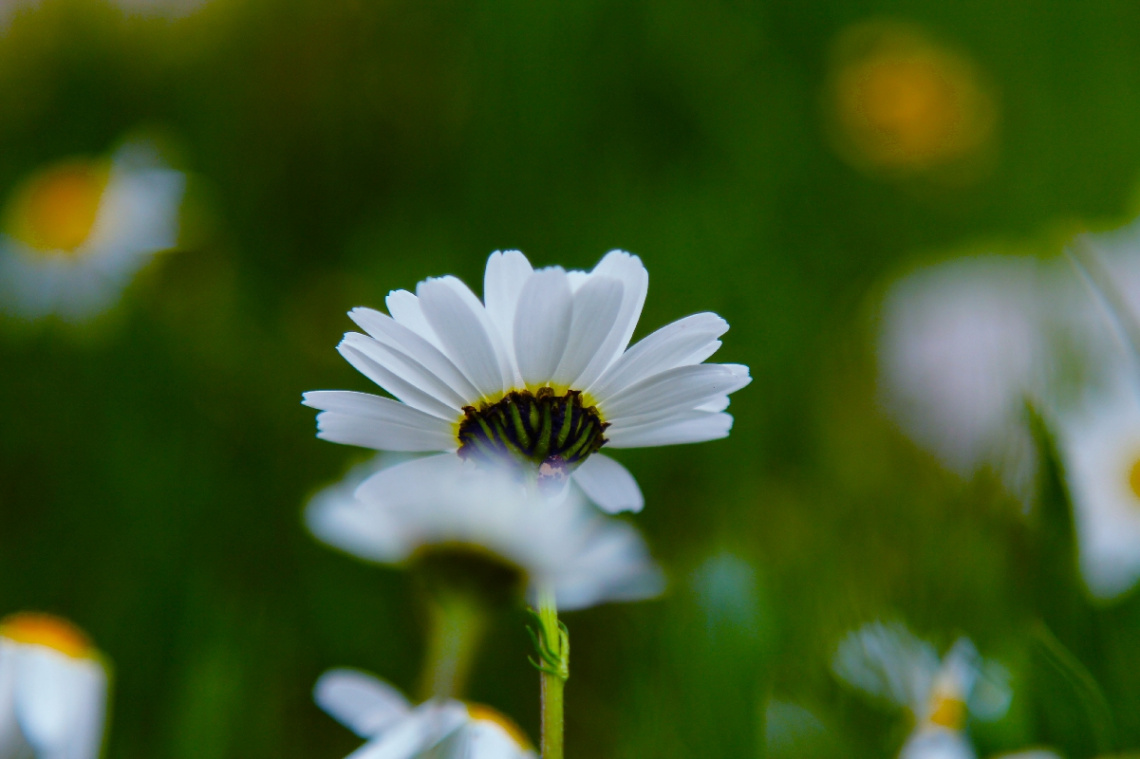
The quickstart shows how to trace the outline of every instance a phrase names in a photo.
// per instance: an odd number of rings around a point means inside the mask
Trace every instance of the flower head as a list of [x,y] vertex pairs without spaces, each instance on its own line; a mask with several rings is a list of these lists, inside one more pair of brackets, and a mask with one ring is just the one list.
[[107,685],[107,675],[100,656],[84,633],[67,621],[47,614],[19,613],[0,620],[0,759],[14,759],[32,754],[38,757],[66,756],[70,759],[96,759],[102,743]]
[[361,759],[409,759],[429,756],[441,759],[535,759],[536,755],[527,737],[512,721],[490,707],[451,700],[435,700],[413,707],[401,693],[389,685],[365,673],[349,669],[333,669],[321,676],[314,689],[314,699],[322,709],[369,742],[351,756]]
[[999,467],[1012,491],[1027,496],[1036,466],[1034,443],[1024,422],[1026,401],[1043,395],[1050,365],[1036,263],[1030,259],[988,257],[956,260],[921,270],[896,283],[884,302],[879,347],[880,381],[884,405],[915,440],[938,455],[951,469],[968,476],[987,464]]
[[840,643],[832,663],[833,671],[845,683],[892,707],[906,709],[914,717],[915,729],[899,755],[907,759],[942,757],[967,759],[975,755],[964,735],[967,719],[972,714],[982,719],[996,719],[1006,712],[1010,696],[1003,669],[981,659],[972,643],[961,637],[943,657],[939,657],[934,648],[901,625],[875,622],[851,633]]
[[449,583],[474,583],[511,596],[540,586],[554,588],[560,608],[575,609],[610,601],[640,599],[658,594],[663,580],[634,527],[596,513],[572,490],[552,498],[507,472],[484,468],[450,455],[438,455],[399,464],[376,472],[379,462],[370,462],[352,471],[345,480],[315,495],[307,510],[309,528],[324,541],[361,558],[388,564],[411,563]]
[[857,166],[892,171],[921,171],[975,154],[989,142],[995,132],[997,111],[995,100],[974,63],[962,54],[931,41],[919,27],[901,22],[879,20],[860,23],[845,30],[835,42],[827,104],[833,114],[835,141],[843,157]]
[[521,252],[494,252],[487,264],[482,302],[458,279],[448,276],[419,282],[415,294],[398,289],[387,296],[388,315],[368,308],[355,308],[349,315],[368,334],[348,333],[338,349],[352,365],[395,397],[327,390],[304,394],[305,404],[323,411],[318,417],[319,437],[341,443],[397,451],[453,451],[463,460],[510,462],[533,472],[542,483],[558,484],[571,477],[591,499],[608,511],[637,510],[644,504],[636,482],[620,464],[597,452],[602,448],[658,446],[710,440],[727,436],[733,420],[725,411],[729,395],[750,382],[746,366],[702,363],[717,350],[728,323],[714,314],[701,312],[668,325],[627,349],[647,292],[648,275],[639,258],[620,251],[609,252],[591,272],[566,271],[558,267],[535,270]]
[[1079,549],[1079,562],[1086,585],[1096,598],[1112,599],[1130,590],[1140,579],[1140,402],[1136,385],[1123,383],[1100,393],[1089,393],[1083,406],[1060,416],[1058,437],[1073,507]]
[[129,143],[108,159],[76,159],[46,167],[29,178],[10,197],[5,214],[4,234],[0,234],[0,310],[25,318],[37,318],[52,313],[77,321],[109,308],[134,275],[155,252],[173,247],[176,243],[179,207],[184,186],[183,174],[163,167],[148,147]]

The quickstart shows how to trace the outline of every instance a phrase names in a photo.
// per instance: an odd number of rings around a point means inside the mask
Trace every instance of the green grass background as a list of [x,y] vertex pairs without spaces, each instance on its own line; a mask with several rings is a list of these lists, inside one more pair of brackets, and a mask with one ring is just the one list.
[[[80,623],[115,664],[109,757],[341,758],[360,742],[312,705],[310,687],[327,666],[358,665],[409,688],[417,678],[424,614],[406,574],[355,562],[315,543],[300,523],[304,499],[366,453],[315,440],[313,413],[298,404],[305,389],[369,387],[334,351],[353,305],[382,306],[385,293],[446,272],[479,284],[490,251],[519,247],[537,264],[587,268],[612,247],[639,253],[651,275],[639,336],[693,311],[716,310],[733,325],[718,359],[749,364],[755,381],[734,397],[732,438],[707,445],[620,452],[648,497],[636,518],[672,581],[663,599],[567,614],[575,658],[567,693],[569,757],[742,757],[763,755],[763,714],[769,697],[810,707],[828,732],[799,756],[882,757],[898,750],[905,726],[835,684],[827,664],[839,636],[864,620],[901,617],[942,646],[963,632],[1014,671],[1015,703],[1005,720],[973,731],[981,754],[1047,743],[1075,758],[1140,745],[1140,604],[1134,598],[1103,609],[1085,601],[1074,574],[1063,492],[1047,487],[1043,505],[1027,518],[989,476],[964,483],[906,440],[876,408],[873,363],[874,303],[891,275],[964,246],[1011,246],[1055,255],[1059,230],[1129,220],[1140,170],[1140,6],[1126,3],[870,1],[477,3],[364,0],[216,0],[182,21],[131,18],[105,5],[47,0],[0,35],[0,189],[55,158],[105,152],[129,131],[155,135],[191,177],[183,249],[161,257],[134,282],[116,311],[87,326],[3,321],[0,331],[0,611],[42,608]],[[831,40],[848,24],[881,16],[911,21],[972,57],[994,83],[1002,115],[991,173],[966,188],[858,173],[830,150],[820,104]],[[537,735],[538,695],[520,612],[497,621],[471,684],[471,696],[504,710]],[[1107,708],[1043,653],[1044,629],[1092,676]]]

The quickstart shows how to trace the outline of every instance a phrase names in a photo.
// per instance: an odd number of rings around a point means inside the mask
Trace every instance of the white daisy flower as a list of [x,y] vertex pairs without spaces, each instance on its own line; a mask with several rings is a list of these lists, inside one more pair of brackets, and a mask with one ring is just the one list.
[[509,719],[489,707],[452,700],[432,700],[415,707],[395,688],[365,673],[349,669],[333,669],[321,676],[314,689],[315,702],[325,711],[368,742],[350,755],[350,759],[410,759],[430,756],[434,759],[536,759],[536,754],[524,733]]
[[46,614],[20,613],[0,621],[0,759],[97,759],[102,745],[108,677],[100,656],[83,633],[64,620]]
[[6,210],[4,231],[0,235],[0,312],[28,319],[54,314],[76,322],[108,309],[154,253],[174,247],[177,239],[178,214],[185,183],[184,174],[163,167],[151,149],[139,144],[127,144],[109,159],[73,160],[52,165],[35,174],[13,193]]
[[456,452],[462,459],[487,460],[512,459],[534,466],[543,482],[571,478],[606,511],[639,510],[644,502],[635,480],[619,463],[597,452],[601,447],[624,448],[692,443],[726,437],[731,426],[728,395],[750,383],[747,366],[702,363],[716,351],[728,324],[714,313],[695,314],[666,326],[627,349],[646,296],[649,277],[639,258],[620,251],[609,252],[590,273],[554,267],[534,270],[522,252],[494,252],[487,263],[482,303],[458,278],[447,276],[419,282],[415,294],[398,289],[387,296],[388,315],[368,308],[355,308],[349,316],[369,334],[348,333],[338,349],[351,364],[395,398],[340,391],[306,392],[303,403],[323,411],[318,417],[319,438],[381,450]]
[[932,646],[898,624],[887,625],[875,622],[851,633],[841,642],[832,663],[833,671],[842,681],[893,707],[907,710],[914,718],[916,727],[902,748],[899,759],[972,759],[974,752],[964,733],[968,715],[988,720],[999,718],[1007,710],[1010,698],[1004,669],[981,659],[972,643],[961,637],[941,659]]
[[1027,258],[992,258],[959,259],[924,269],[894,284],[883,305],[879,350],[881,393],[884,406],[915,441],[940,457],[948,467],[967,477],[986,465],[996,466],[1013,493],[1025,496],[1030,492],[1037,465],[1034,443],[1025,421],[1025,403],[1045,392],[1050,358],[1044,332],[1036,262]]
[[1137,386],[1122,384],[1118,387],[1101,393],[1090,393],[1082,407],[1059,417],[1058,440],[1074,511],[1075,528],[1079,546],[1079,563],[1086,585],[1094,597],[1111,600],[1130,590],[1140,579],[1140,403]]
[[466,462],[454,456],[432,456],[407,462],[378,471],[378,460],[356,467],[343,481],[316,494],[305,511],[309,527],[318,538],[357,557],[386,564],[414,563],[428,571],[458,573],[464,578],[505,586],[508,593],[529,587],[532,603],[536,587],[552,587],[560,609],[578,609],[610,601],[644,599],[662,592],[663,579],[636,530],[623,522],[597,514],[573,491],[566,491],[553,498],[538,493],[511,473]]

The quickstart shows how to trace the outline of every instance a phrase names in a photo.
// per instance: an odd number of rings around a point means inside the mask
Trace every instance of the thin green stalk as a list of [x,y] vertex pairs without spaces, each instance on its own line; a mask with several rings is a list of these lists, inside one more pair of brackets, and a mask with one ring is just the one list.
[[432,697],[459,698],[463,693],[475,655],[486,629],[487,619],[485,610],[478,600],[459,594],[442,594],[429,599],[429,632],[424,674],[421,689],[424,700]]
[[541,668],[541,753],[542,759],[563,759],[564,731],[564,686],[569,674],[569,639],[565,627],[559,624],[554,591],[549,587],[539,589],[539,606],[538,615],[541,628],[540,644],[546,651],[540,653],[547,664]]

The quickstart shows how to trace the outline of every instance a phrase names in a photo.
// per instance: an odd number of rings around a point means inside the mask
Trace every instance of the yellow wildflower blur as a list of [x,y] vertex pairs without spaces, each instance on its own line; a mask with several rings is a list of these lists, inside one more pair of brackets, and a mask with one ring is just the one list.
[[841,32],[833,46],[829,79],[825,96],[833,140],[840,155],[857,168],[902,173],[916,173],[976,157],[992,142],[997,123],[997,107],[993,94],[974,63],[964,55],[930,40],[920,27],[903,22],[882,20],[859,23]]

